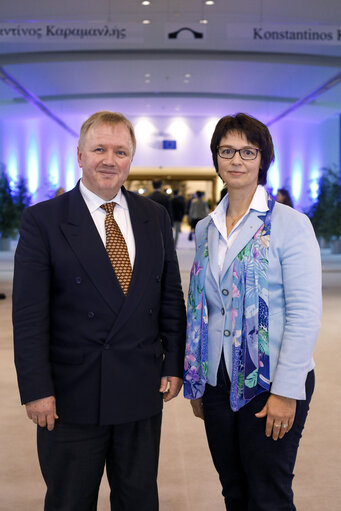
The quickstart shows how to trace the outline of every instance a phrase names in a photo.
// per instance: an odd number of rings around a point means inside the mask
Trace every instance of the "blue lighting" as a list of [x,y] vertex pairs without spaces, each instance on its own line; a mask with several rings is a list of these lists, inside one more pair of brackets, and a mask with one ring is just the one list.
[[37,191],[39,183],[39,156],[38,143],[35,135],[31,135],[29,142],[27,156],[27,167],[28,187],[31,194],[33,194]]
[[320,174],[318,169],[313,169],[310,174],[310,191],[311,197],[314,201],[317,199],[319,191],[319,186]]
[[297,160],[296,160],[293,167],[292,178],[292,193],[294,198],[296,202],[299,201],[301,195],[302,187],[302,172],[301,163]]
[[18,177],[18,162],[17,153],[13,150],[12,150],[9,155],[7,164],[9,179],[10,177],[10,185],[13,190]]
[[59,168],[60,167],[59,162],[59,158],[57,153],[53,153],[49,161],[48,169],[48,176],[50,184],[54,187],[58,186],[59,184],[60,173]]
[[75,173],[74,160],[73,155],[70,154],[67,159],[66,168],[66,190],[71,190],[75,185]]
[[274,163],[270,168],[268,172],[268,182],[270,186],[272,189],[272,194],[276,196],[278,189],[280,185],[280,173],[278,160],[277,157]]

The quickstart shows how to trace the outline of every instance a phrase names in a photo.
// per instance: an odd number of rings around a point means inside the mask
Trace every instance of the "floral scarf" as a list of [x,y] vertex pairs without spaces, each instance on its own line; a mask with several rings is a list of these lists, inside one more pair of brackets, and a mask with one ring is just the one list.
[[[269,209],[264,216],[260,217],[264,222],[252,238],[236,257],[233,263],[232,316],[232,371],[230,401],[232,410],[237,411],[258,394],[269,390],[269,349],[268,326],[268,280],[267,275],[269,255],[269,246],[271,226],[271,215],[275,202],[272,197],[268,195],[268,205]],[[208,230],[212,220],[207,225],[197,251],[191,271],[188,298],[186,353],[185,355],[184,396],[189,399],[197,399],[203,395],[207,378],[208,350],[208,312],[204,286],[207,266],[209,260],[208,249]]]

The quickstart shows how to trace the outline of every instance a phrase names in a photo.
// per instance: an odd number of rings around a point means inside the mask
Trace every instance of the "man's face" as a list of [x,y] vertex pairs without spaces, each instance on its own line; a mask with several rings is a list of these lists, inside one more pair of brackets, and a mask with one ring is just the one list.
[[116,195],[128,176],[133,153],[133,145],[128,127],[123,123],[119,123],[114,125],[101,123],[91,126],[85,136],[77,150],[78,162],[83,171],[82,180],[84,185],[91,191],[106,201],[112,200]]

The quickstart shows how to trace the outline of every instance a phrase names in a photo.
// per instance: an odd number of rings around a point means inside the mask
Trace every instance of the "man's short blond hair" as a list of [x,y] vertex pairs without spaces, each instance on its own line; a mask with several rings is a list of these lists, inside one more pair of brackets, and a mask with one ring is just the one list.
[[88,131],[92,126],[101,124],[116,125],[122,123],[126,125],[130,133],[131,138],[133,147],[133,152],[132,157],[135,153],[136,147],[136,139],[133,126],[131,122],[121,113],[117,112],[105,111],[98,111],[90,116],[81,126],[80,135],[78,145],[81,148],[84,142],[84,139]]

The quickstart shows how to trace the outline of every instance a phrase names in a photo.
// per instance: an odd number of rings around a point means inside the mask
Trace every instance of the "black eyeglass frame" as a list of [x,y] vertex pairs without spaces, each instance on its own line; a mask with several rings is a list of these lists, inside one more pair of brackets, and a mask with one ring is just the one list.
[[234,151],[233,155],[230,158],[226,157],[220,155],[219,150],[221,148],[225,148],[228,146],[217,146],[217,154],[220,158],[229,160],[233,159],[236,153],[238,152],[240,156],[241,159],[245,161],[252,161],[256,159],[259,152],[262,152],[262,150],[257,148],[249,148],[257,152],[254,158],[243,158],[241,151],[245,150],[246,149],[247,150],[248,148],[244,148],[240,149],[228,148],[232,151]]

